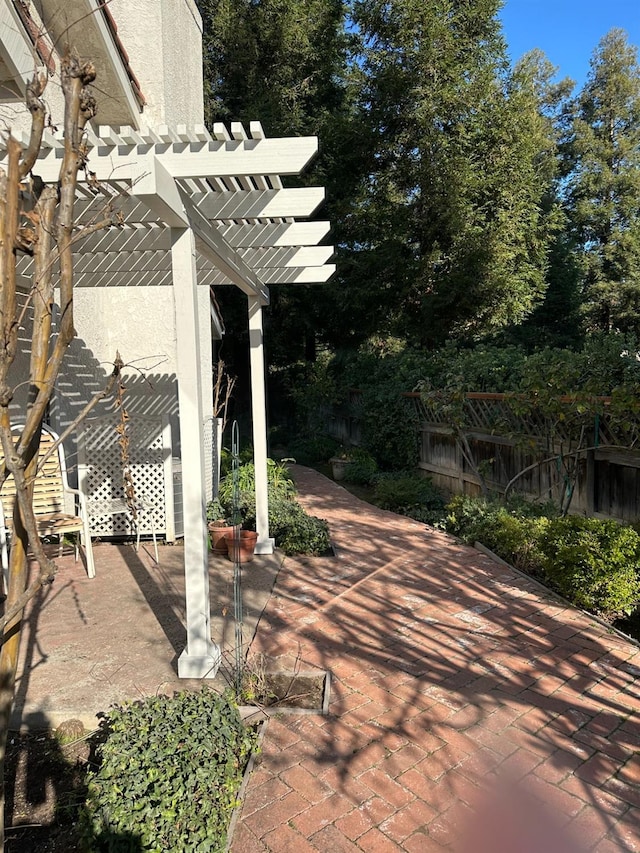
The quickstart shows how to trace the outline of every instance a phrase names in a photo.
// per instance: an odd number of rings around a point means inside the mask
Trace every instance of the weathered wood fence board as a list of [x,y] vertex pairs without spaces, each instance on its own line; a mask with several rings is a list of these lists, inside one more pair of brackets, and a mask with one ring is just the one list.
[[[512,420],[513,431],[517,433],[518,427],[501,394],[469,394],[469,418],[474,430],[466,433],[475,462],[490,489],[499,493],[521,472],[515,486],[516,492],[537,500],[557,500],[566,485],[558,458],[560,447],[550,450],[542,445],[542,423],[529,422],[532,432],[530,443],[490,431]],[[594,419],[590,448],[579,456],[570,511],[633,523],[640,518],[640,452],[622,445],[629,437],[626,430],[602,417]],[[437,486],[451,493],[480,494],[481,481],[466,460],[451,428],[443,422],[433,422],[433,413],[422,404],[418,395],[404,395],[413,398],[423,418],[420,430],[418,469],[429,475]],[[343,405],[325,410],[326,432],[346,445],[360,445],[362,432],[360,392],[353,389]]]

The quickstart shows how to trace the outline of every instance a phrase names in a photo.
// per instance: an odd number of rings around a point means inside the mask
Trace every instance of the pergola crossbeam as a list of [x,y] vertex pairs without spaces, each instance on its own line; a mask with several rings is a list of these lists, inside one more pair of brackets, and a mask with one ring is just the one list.
[[[131,179],[131,169],[135,170],[138,162],[150,154],[158,157],[171,176],[176,179],[207,178],[230,178],[238,176],[267,175],[298,175],[317,153],[317,139],[313,137],[233,140],[226,142],[219,141],[186,143],[182,141],[168,144],[157,131],[146,129],[138,132],[143,141],[139,144],[130,144],[133,137],[130,129],[126,129],[124,137],[110,128],[105,139],[88,128],[87,138],[92,147],[90,158],[90,169],[98,181]],[[62,137],[59,132],[45,137],[43,147],[33,171],[46,182],[54,182],[58,176],[63,152]],[[275,189],[279,189],[279,179],[275,179]]]

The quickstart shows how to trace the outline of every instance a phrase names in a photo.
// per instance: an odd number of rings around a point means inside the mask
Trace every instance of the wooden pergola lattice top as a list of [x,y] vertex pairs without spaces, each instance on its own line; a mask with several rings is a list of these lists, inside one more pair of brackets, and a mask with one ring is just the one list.
[[[197,280],[200,285],[236,285],[249,295],[258,296],[262,304],[268,303],[268,285],[325,283],[336,269],[329,261],[334,247],[317,245],[329,231],[329,222],[309,220],[324,200],[323,187],[284,188],[282,177],[299,174],[317,153],[317,138],[266,138],[259,122],[251,122],[248,133],[240,123],[232,123],[230,132],[223,124],[216,124],[212,135],[204,126],[146,129],[101,127],[87,132],[88,155],[86,172],[79,175],[76,221],[81,226],[101,219],[109,206],[120,213],[122,224],[78,240],[74,265],[75,283],[79,287],[172,285],[170,228],[189,228],[194,232],[197,254]],[[63,149],[62,132],[45,131],[41,153],[32,172],[46,183],[57,181]],[[27,257],[20,260],[19,273],[28,276],[31,262]]]

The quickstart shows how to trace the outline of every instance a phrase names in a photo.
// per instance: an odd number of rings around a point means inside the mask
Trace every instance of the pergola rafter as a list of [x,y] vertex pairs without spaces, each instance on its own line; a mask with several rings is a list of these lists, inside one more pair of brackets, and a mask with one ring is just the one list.
[[248,223],[226,223],[220,227],[221,234],[232,248],[258,248],[288,246],[302,247],[307,245],[314,246],[322,240],[330,232],[330,223],[326,221],[310,221],[312,222]]

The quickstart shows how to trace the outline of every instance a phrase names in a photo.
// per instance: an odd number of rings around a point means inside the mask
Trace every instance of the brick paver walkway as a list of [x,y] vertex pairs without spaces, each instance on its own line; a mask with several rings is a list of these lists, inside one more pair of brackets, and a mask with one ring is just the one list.
[[329,521],[336,558],[287,558],[255,639],[254,651],[331,670],[333,678],[329,716],[273,717],[268,724],[261,759],[252,774],[232,846],[233,853],[326,853],[406,851],[424,853],[450,848],[467,853],[566,853],[573,849],[610,853],[640,849],[640,649],[588,617],[545,594],[532,582],[442,533],[362,503],[340,487],[310,469],[297,468],[296,477],[305,507]]

